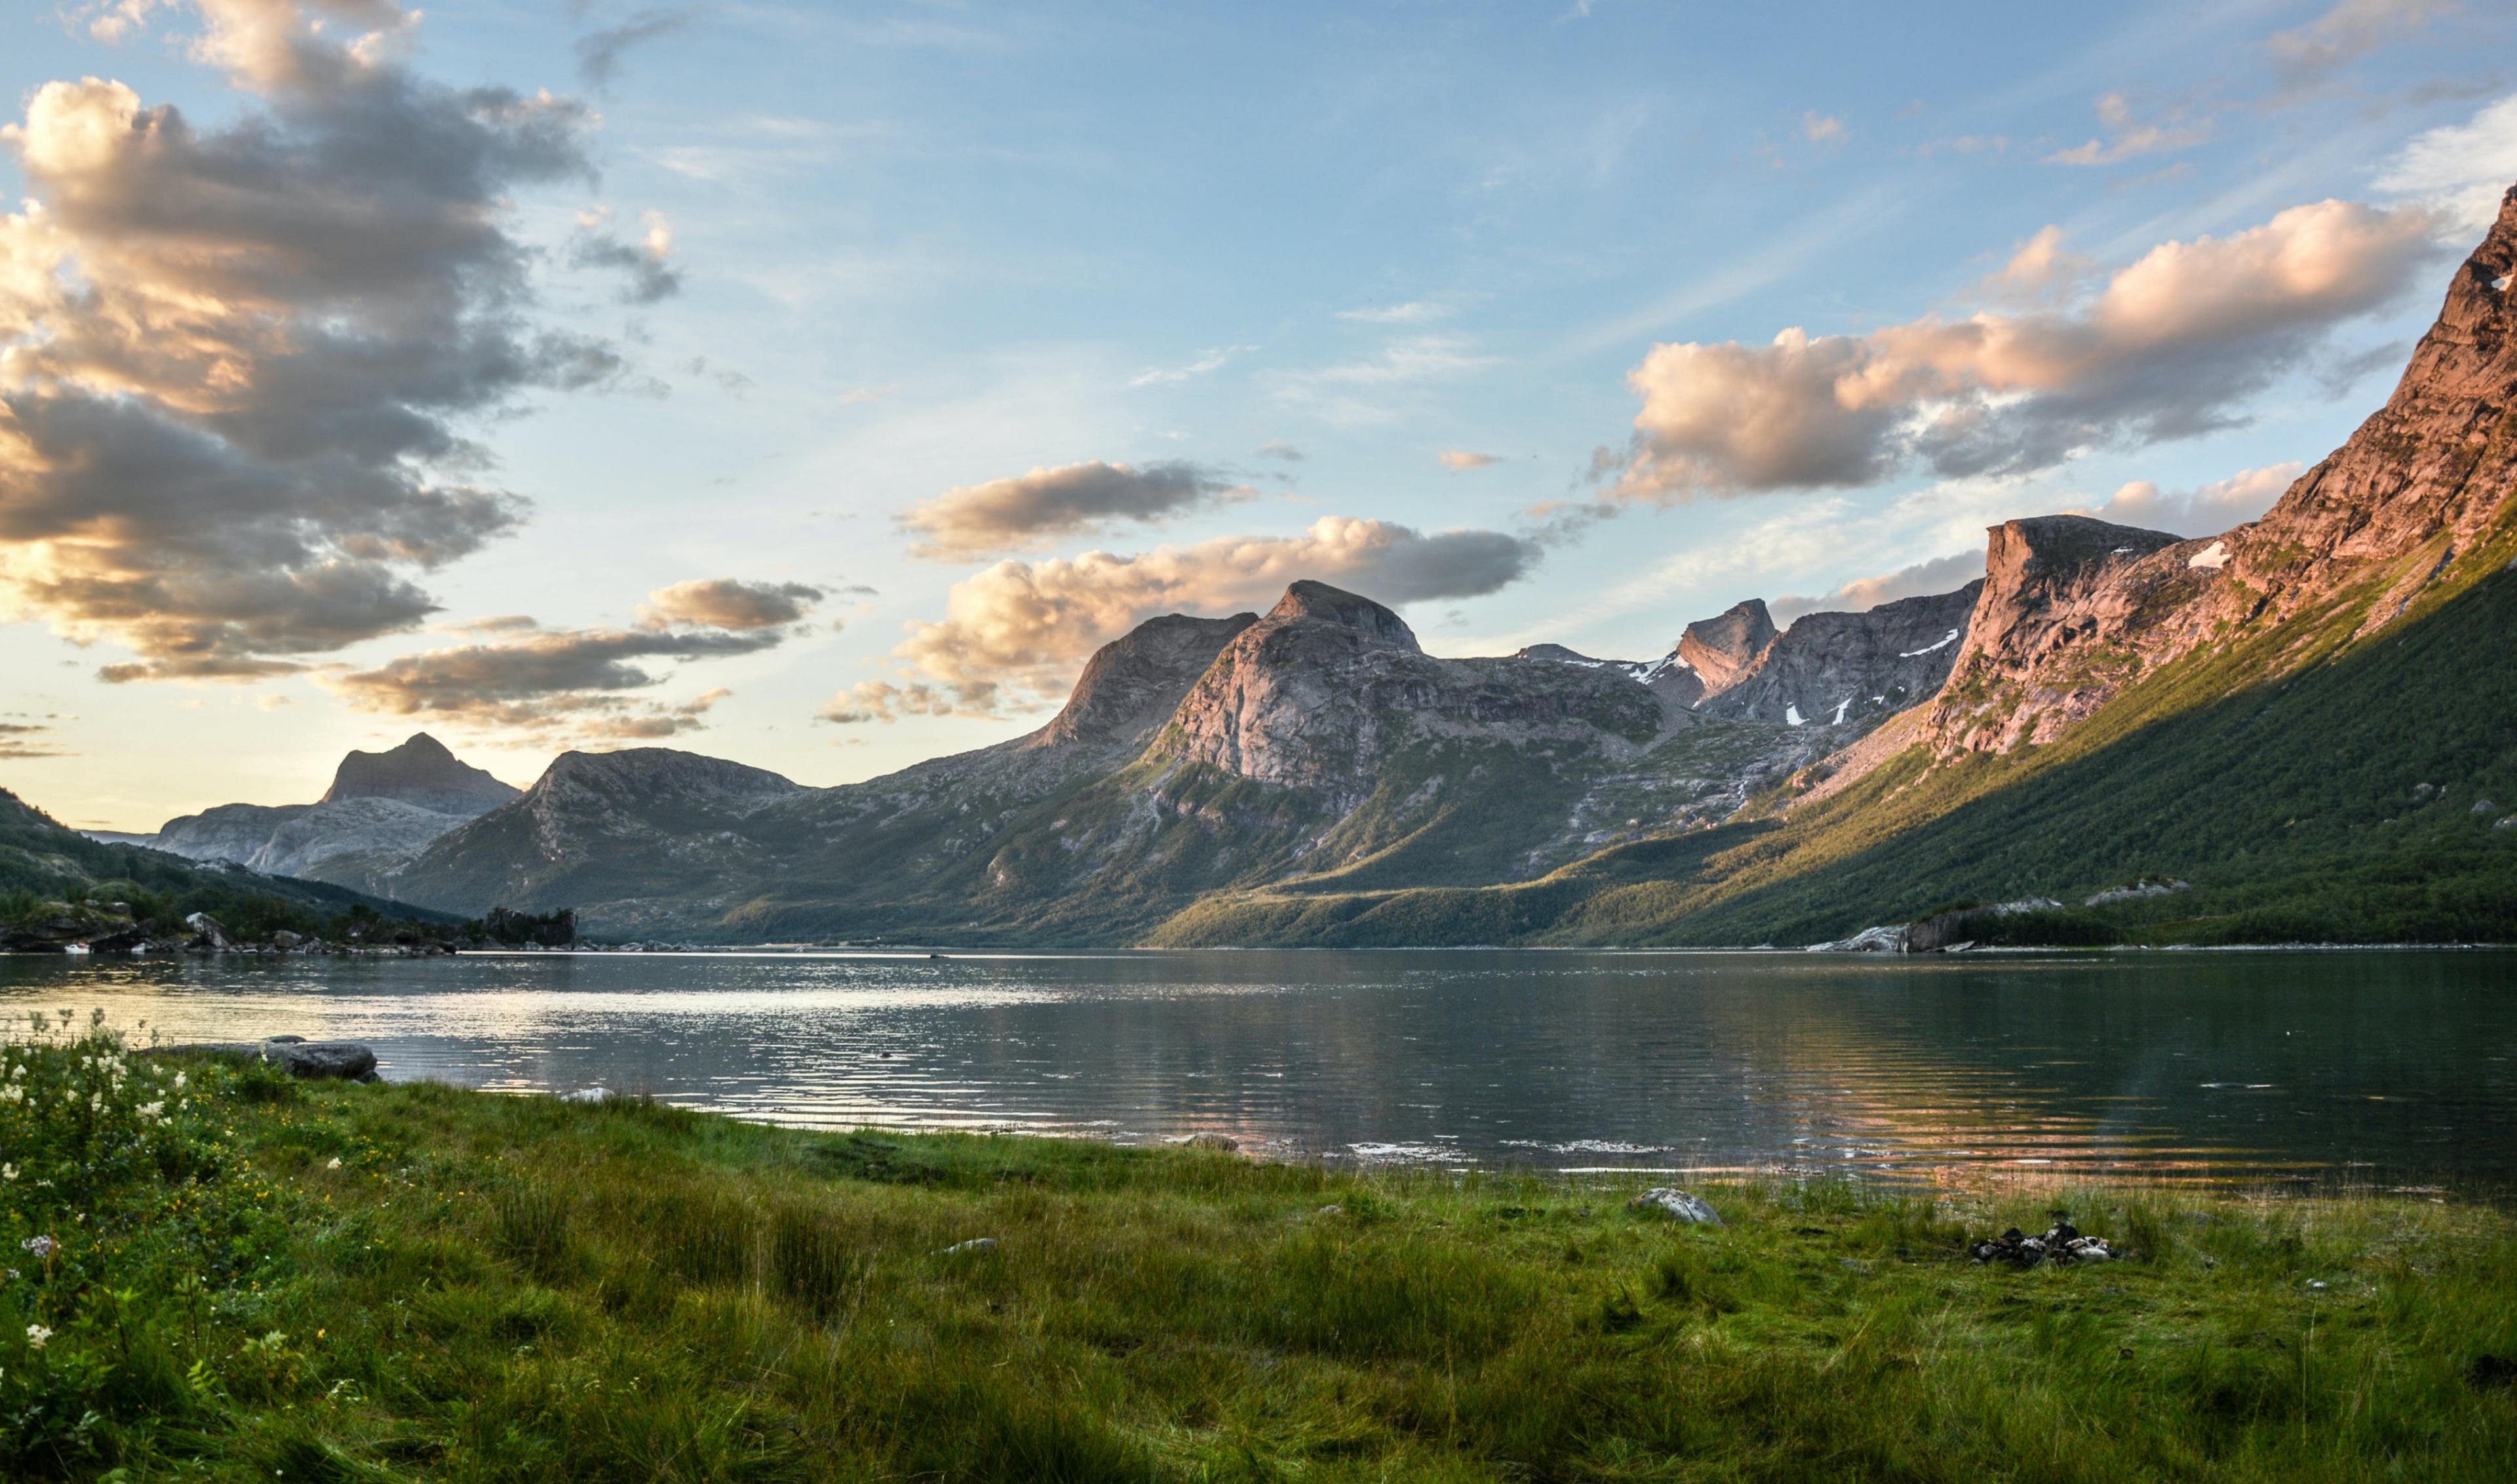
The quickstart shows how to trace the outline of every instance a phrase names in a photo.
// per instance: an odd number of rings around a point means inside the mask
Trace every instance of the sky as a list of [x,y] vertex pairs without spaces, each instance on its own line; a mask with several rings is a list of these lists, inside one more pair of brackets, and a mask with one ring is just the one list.
[[2063,510],[2201,535],[2254,517],[2380,403],[2517,169],[2517,11],[2496,0],[2252,0],[2213,5],[1457,3],[632,4],[602,0],[35,0],[0,20],[0,784],[78,827],[142,830],[209,804],[311,801],[343,752],[427,732],[519,785],[571,747],[679,746],[831,785],[1020,735],[1049,715],[1093,649],[1154,614],[1261,611],[1304,576],[1388,601],[1437,655],[1495,655],[1543,641],[1622,658],[1663,654],[1686,622],[1760,596],[1783,618],[1954,588],[1977,575],[1987,524]]

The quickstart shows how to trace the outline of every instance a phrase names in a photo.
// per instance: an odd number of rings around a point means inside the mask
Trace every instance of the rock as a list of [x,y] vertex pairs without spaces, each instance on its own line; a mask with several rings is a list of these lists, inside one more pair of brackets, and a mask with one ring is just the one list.
[[559,1100],[567,1103],[589,1105],[598,1105],[612,1100],[617,1096],[604,1086],[596,1085],[571,1091],[561,1095]]
[[1964,943],[1970,946],[1986,938],[1985,927],[2001,918],[2031,912],[2061,910],[2063,904],[2052,898],[2033,898],[1943,912],[1909,925],[1905,950],[1912,953],[1947,952],[1952,945]]
[[2487,798],[2476,802],[2472,807],[2470,813],[2475,816],[2480,817],[2488,816],[2494,813],[2496,807],[2495,803]]
[[1680,1189],[1663,1187],[1651,1189],[1629,1201],[1627,1209],[1640,1212],[1656,1212],[1685,1223],[1722,1227],[1724,1223],[1712,1208],[1698,1197]]
[[1905,953],[1908,948],[1908,926],[1904,924],[1889,924],[1869,928],[1848,939],[1809,946],[1809,952],[1844,952]]
[[1202,1132],[1190,1136],[1182,1141],[1183,1147],[1191,1149],[1230,1153],[1238,1151],[1240,1146],[1237,1140],[1229,1136],[1213,1132]]
[[154,1054],[196,1054],[258,1059],[279,1066],[294,1077],[307,1080],[377,1081],[376,1057],[365,1044],[343,1041],[310,1041],[291,1037],[242,1042],[189,1043],[158,1048]]
[[998,1239],[991,1237],[981,1237],[949,1246],[939,1251],[939,1254],[946,1255],[992,1251],[999,1246]]
[[2024,1270],[2049,1260],[2059,1266],[2089,1264],[2111,1260],[2116,1256],[2106,1240],[2086,1235],[2062,1219],[2040,1236],[2028,1236],[2012,1227],[2000,1236],[1972,1244],[1967,1251],[1978,1265],[1999,1262]]
[[184,919],[185,925],[194,933],[193,945],[211,952],[225,952],[234,946],[223,924],[206,912],[193,912]]
[[274,933],[271,940],[274,947],[283,952],[292,952],[301,948],[307,940],[301,935],[289,930],[282,929]]
[[1748,599],[1714,617],[1687,624],[1674,652],[1700,679],[1708,696],[1722,693],[1739,680],[1777,638],[1777,630],[1763,599]]

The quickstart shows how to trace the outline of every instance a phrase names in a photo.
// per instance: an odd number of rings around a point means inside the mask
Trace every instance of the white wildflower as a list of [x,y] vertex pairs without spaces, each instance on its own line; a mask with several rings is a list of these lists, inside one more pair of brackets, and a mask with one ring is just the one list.
[[328,1169],[339,1169],[342,1166],[342,1162],[339,1157],[335,1156],[328,1161],[326,1167]]
[[42,1349],[52,1336],[54,1332],[41,1324],[33,1324],[28,1326],[25,1332],[27,1342],[30,1348],[38,1350]]
[[145,1122],[154,1122],[162,1115],[164,1107],[163,1101],[153,1101],[140,1106],[137,1111],[139,1117]]
[[60,1248],[56,1239],[49,1235],[39,1235],[21,1242],[21,1249],[29,1252],[39,1260],[47,1259]]
[[0,1164],[0,1182],[14,1182],[18,1179],[19,1173],[18,1167],[11,1162],[10,1164]]

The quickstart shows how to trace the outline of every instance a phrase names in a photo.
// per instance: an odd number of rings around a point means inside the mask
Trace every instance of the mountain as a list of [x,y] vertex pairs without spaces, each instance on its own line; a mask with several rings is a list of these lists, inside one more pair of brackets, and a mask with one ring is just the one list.
[[517,797],[520,791],[456,757],[424,732],[383,753],[353,751],[340,763],[331,785],[316,804],[272,806],[231,803],[168,821],[154,835],[100,835],[99,839],[149,847],[195,861],[235,863],[258,872],[360,886],[466,821]]
[[433,738],[421,732],[393,749],[379,753],[353,750],[342,759],[331,785],[318,803],[332,804],[353,800],[382,799],[465,818],[474,817],[518,796],[521,791],[480,769],[464,764]]
[[[1066,943],[1128,942],[1214,893],[1285,892],[1325,899],[1395,883],[1485,886],[1528,879],[1624,839],[1710,825],[1865,732],[1891,709],[1866,701],[1858,715],[1808,717],[1713,716],[1653,682],[1676,662],[1602,661],[1543,646],[1507,658],[1429,657],[1400,615],[1367,597],[1301,580],[1265,615],[1155,617],[1094,656],[1062,712],[1032,735],[845,787],[808,790],[776,779],[738,798],[691,798],[674,779],[707,760],[661,750],[561,758],[531,792],[442,837],[412,860],[365,880],[376,891],[449,911],[573,906],[589,932],[707,938],[828,937]],[[1929,694],[1955,649],[1912,642],[1920,610],[1823,617],[1818,647],[1765,643],[1730,673],[1747,683],[1781,665],[1775,696],[1847,683]],[[579,782],[593,770],[628,770],[637,786],[591,791]]]

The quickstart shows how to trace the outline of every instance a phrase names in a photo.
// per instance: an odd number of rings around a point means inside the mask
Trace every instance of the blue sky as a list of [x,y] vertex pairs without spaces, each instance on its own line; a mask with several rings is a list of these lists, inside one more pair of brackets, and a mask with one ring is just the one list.
[[[77,825],[138,828],[208,803],[311,799],[340,752],[427,730],[519,784],[565,746],[659,742],[837,784],[1027,730],[1095,643],[1151,611],[1260,607],[1290,573],[1395,599],[1435,653],[1491,655],[1544,639],[1619,657],[1659,654],[1683,624],[1746,597],[1854,600],[1958,583],[1989,522],[2069,508],[2199,532],[2249,517],[2384,399],[2492,181],[2517,182],[2517,27],[2503,6],[2414,0],[2142,6],[1559,4],[1168,6],[432,4],[414,21],[386,0],[124,2],[15,10],[0,34],[18,110],[0,186],[65,235],[0,251],[54,286],[0,300],[0,347],[64,344],[96,306],[58,286],[115,273],[165,345],[178,318],[270,386],[323,325],[365,325],[370,344],[416,345],[409,283],[525,347],[576,346],[602,373],[521,372],[421,412],[462,447],[346,453],[357,477],[492,490],[502,505],[401,536],[390,491],[349,523],[252,419],[284,420],[278,401],[204,410],[201,368],[150,381],[122,360],[0,361],[0,394],[63,387],[245,447],[228,479],[164,501],[49,474],[0,493],[36,514],[0,527],[0,684],[15,699],[0,782]],[[327,244],[277,207],[243,238],[157,219],[222,199],[152,185],[127,209],[92,205],[147,163],[68,152],[76,121],[173,105],[212,148],[197,171],[303,169],[326,139],[357,166],[272,187],[274,202],[389,194],[425,151],[352,152],[384,81],[454,100],[499,85],[570,130],[564,158],[505,166],[431,207],[496,239],[439,274],[425,232],[404,230],[417,276],[297,294],[280,273],[202,298],[198,242],[320,277]],[[204,542],[179,529],[276,520],[253,480],[290,488],[278,546]],[[405,595],[350,615],[304,597],[315,570]],[[408,411],[407,383],[362,389],[367,357],[319,378],[364,410]],[[233,596],[263,561],[300,580],[265,624]],[[277,36],[356,75],[289,73],[254,48]]]

